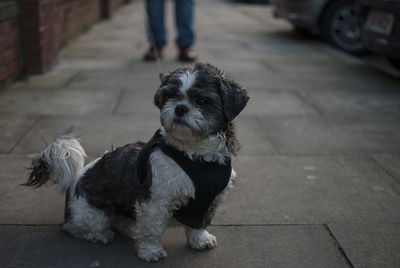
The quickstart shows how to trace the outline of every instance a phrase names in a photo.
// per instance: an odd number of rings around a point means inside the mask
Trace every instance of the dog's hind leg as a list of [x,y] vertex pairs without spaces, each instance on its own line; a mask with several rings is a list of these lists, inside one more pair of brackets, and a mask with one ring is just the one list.
[[89,205],[85,198],[80,197],[71,201],[67,204],[69,212],[64,224],[62,225],[62,229],[75,237],[86,240],[92,242],[99,242],[105,244],[112,241],[114,237],[114,233],[110,229],[111,222],[109,216],[103,211],[93,207]]
[[120,233],[125,235],[133,239],[134,239],[134,227],[136,222],[134,219],[127,217],[119,215],[114,215],[112,222],[112,226],[114,229]]

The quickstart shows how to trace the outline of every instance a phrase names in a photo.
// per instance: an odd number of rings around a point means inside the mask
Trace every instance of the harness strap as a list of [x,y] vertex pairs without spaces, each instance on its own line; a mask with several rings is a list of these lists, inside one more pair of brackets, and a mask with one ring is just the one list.
[[143,182],[147,175],[147,171],[149,167],[149,156],[156,146],[166,155],[173,159],[186,173],[192,181],[195,188],[195,197],[189,200],[189,202],[183,207],[174,212],[174,218],[183,224],[193,228],[204,228],[210,224],[212,216],[212,204],[214,200],[226,187],[229,182],[232,168],[230,158],[225,159],[225,164],[221,164],[217,162],[209,162],[198,160],[190,160],[185,153],[178,150],[173,147],[166,144],[159,129],[146,145],[142,149],[139,154],[137,162],[137,170],[140,180]]
[[146,179],[149,162],[149,159],[150,155],[154,149],[160,142],[161,139],[162,141],[161,131],[159,128],[150,140],[145,144],[141,150],[138,155],[137,162],[137,173],[141,183]]

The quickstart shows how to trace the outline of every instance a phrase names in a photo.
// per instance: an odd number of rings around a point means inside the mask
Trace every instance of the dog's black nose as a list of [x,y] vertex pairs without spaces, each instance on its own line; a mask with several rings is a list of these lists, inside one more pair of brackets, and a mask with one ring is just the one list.
[[179,104],[181,105],[177,105],[175,109],[175,112],[176,116],[181,117],[190,110],[189,109],[186,105]]

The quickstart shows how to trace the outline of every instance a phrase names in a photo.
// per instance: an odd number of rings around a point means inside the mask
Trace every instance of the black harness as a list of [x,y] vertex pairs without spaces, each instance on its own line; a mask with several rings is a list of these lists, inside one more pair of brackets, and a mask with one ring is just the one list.
[[165,154],[171,158],[183,169],[193,182],[195,189],[195,198],[191,198],[187,204],[174,212],[174,218],[181,223],[192,228],[206,228],[211,222],[213,209],[212,204],[215,199],[226,187],[230,179],[231,171],[231,159],[227,158],[224,165],[214,162],[209,162],[198,160],[191,160],[185,153],[180,151],[165,143],[159,129],[151,139],[142,149],[139,154],[137,164],[137,170],[139,178],[143,181],[146,177],[149,166],[149,158],[152,151],[157,147]]

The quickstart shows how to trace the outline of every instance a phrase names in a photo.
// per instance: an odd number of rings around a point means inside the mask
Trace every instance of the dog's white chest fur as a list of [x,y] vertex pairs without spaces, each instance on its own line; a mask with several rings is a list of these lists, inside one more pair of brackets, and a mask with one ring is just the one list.
[[151,199],[156,200],[169,208],[170,211],[178,209],[182,204],[186,204],[190,198],[194,198],[195,194],[195,188],[192,181],[182,168],[172,159],[159,150],[155,150],[150,157],[150,161],[152,172]]

